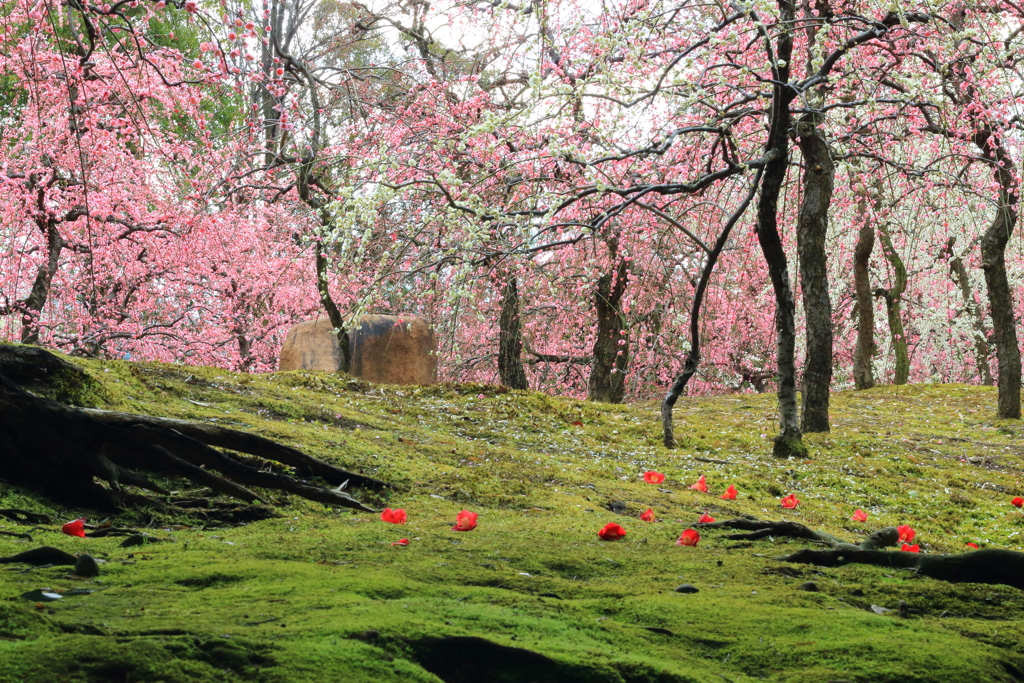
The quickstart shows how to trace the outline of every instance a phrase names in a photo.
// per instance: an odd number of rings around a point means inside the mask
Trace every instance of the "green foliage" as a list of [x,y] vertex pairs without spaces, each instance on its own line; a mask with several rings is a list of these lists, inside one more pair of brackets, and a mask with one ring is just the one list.
[[[1017,425],[992,420],[994,389],[959,386],[906,386],[835,395],[833,432],[808,436],[808,460],[779,460],[771,456],[774,407],[769,395],[681,400],[675,412],[683,449],[661,449],[656,404],[609,406],[482,386],[392,387],[310,372],[240,375],[208,368],[78,360],[102,386],[105,407],[223,424],[259,433],[398,485],[372,503],[408,511],[405,527],[295,499],[278,509],[282,517],[235,528],[203,528],[194,520],[161,520],[153,531],[171,542],[121,549],[117,538],[80,539],[35,530],[33,544],[0,535],[0,555],[43,543],[105,559],[98,582],[67,578],[67,567],[0,572],[0,682],[85,681],[440,681],[425,668],[446,660],[483,668],[512,660],[501,671],[508,681],[707,682],[733,681],[1008,682],[1024,678],[1024,594],[1008,587],[938,582],[902,571],[863,566],[828,569],[783,564],[771,559],[807,544],[791,539],[731,542],[708,530],[697,548],[676,547],[674,541],[705,509],[719,519],[745,514],[768,519],[789,518],[853,541],[884,525],[911,524],[924,552],[960,552],[967,541],[1019,550],[1024,518],[1008,501],[1022,493]],[[33,588],[87,587],[95,591],[38,607],[15,597]],[[23,492],[0,488],[0,505],[46,509],[68,519],[84,512],[57,510]],[[478,528],[464,534],[449,529],[463,507],[480,513]],[[601,543],[595,533],[609,520],[627,527],[622,541]],[[649,468],[666,473],[663,485],[645,485],[639,476]],[[781,511],[777,498],[792,492],[802,501],[795,511]],[[712,492],[704,495],[687,487],[704,473]],[[899,600],[922,612],[906,620],[896,615]],[[735,502],[717,498],[730,483],[741,491]],[[650,506],[661,521],[647,525],[636,517]],[[866,524],[849,521],[858,506],[872,515]],[[698,586],[695,595],[673,592],[681,582]],[[608,510],[613,500],[625,506],[620,515]],[[895,609],[885,615],[870,611],[871,605]],[[813,580],[817,593],[798,589]]]

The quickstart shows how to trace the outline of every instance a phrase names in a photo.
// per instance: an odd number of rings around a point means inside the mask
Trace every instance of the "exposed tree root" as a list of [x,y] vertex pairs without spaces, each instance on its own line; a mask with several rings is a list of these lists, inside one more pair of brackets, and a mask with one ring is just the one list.
[[6,557],[0,557],[0,563],[26,563],[34,566],[57,565],[74,565],[77,559],[76,556],[59,549],[48,546],[44,546]]
[[0,509],[0,516],[1,516],[11,521],[23,524],[51,524],[51,518],[48,514],[40,513],[14,508],[8,508],[6,509]]
[[698,525],[702,528],[724,528],[744,530],[749,533],[727,534],[724,538],[739,540],[754,540],[770,536],[806,539],[829,546],[829,549],[805,549],[773,559],[781,561],[833,567],[856,563],[886,567],[912,569],[921,575],[953,583],[974,583],[1001,584],[1024,589],[1024,553],[999,549],[985,549],[956,554],[928,554],[879,550],[898,542],[898,533],[894,527],[887,527],[873,533],[858,545],[844,542],[826,533],[816,531],[799,523],[783,521],[773,522],[743,519],[733,519]]
[[894,527],[886,527],[871,534],[859,545],[843,542],[829,534],[811,529],[799,523],[787,521],[766,521],[742,518],[721,521],[698,525],[702,528],[726,528],[742,530],[749,533],[727,534],[724,538],[732,540],[757,540],[768,537],[788,537],[805,539],[821,543],[831,547],[856,550],[870,550],[895,545],[898,540],[898,530]]
[[228,448],[293,467],[300,476],[319,476],[329,483],[380,488],[386,483],[332,466],[296,450],[264,438],[215,426],[101,410],[76,408],[26,391],[9,378],[17,377],[41,393],[62,394],[67,391],[45,391],[47,380],[58,377],[65,387],[84,380],[74,375],[85,375],[79,368],[37,348],[0,346],[0,475],[11,483],[31,487],[60,502],[107,510],[142,507],[169,508],[166,503],[124,490],[126,484],[166,495],[171,495],[146,475],[152,473],[181,477],[247,503],[265,502],[248,486],[282,491],[329,505],[373,511],[340,489],[330,489],[257,467],[241,457],[213,447]]
[[926,554],[895,551],[867,550],[812,550],[806,549],[774,559],[790,562],[813,564],[819,566],[840,566],[852,563],[868,564],[887,567],[915,569],[918,574],[953,583],[972,583],[1003,584],[1024,590],[1024,553],[1000,549],[984,549],[957,554]]
[[145,425],[168,428],[213,447],[225,448],[271,460],[293,467],[300,476],[318,476],[331,484],[338,485],[348,481],[351,486],[379,489],[388,486],[385,482],[339,468],[310,456],[296,449],[260,436],[214,425],[167,418],[162,418],[94,409],[84,409],[86,413],[102,422],[127,426]]

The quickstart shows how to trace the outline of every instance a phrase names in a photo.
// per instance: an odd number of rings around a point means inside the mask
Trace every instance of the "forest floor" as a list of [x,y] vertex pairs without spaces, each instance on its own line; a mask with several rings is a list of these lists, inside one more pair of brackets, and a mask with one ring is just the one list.
[[[396,488],[380,495],[352,492],[369,505],[406,509],[407,525],[388,525],[373,514],[331,509],[299,499],[279,500],[277,518],[234,527],[202,524],[188,517],[114,520],[126,524],[149,524],[159,543],[121,549],[121,538],[79,538],[0,519],[0,531],[31,533],[32,541],[0,535],[0,556],[46,544],[104,559],[98,580],[68,578],[68,569],[0,565],[0,683],[107,681],[263,683],[536,681],[546,683],[795,682],[1007,682],[1024,680],[1024,593],[1007,586],[945,583],[900,570],[854,565],[826,570],[772,559],[810,544],[799,540],[727,541],[720,530],[705,530],[697,547],[675,546],[675,539],[705,511],[720,520],[742,515],[794,520],[854,542],[882,526],[909,524],[923,553],[962,553],[966,544],[1022,550],[1024,515],[1009,500],[1023,494],[1024,424],[994,420],[995,390],[957,385],[890,387],[834,395],[832,433],[808,436],[809,461],[778,461],[770,456],[776,414],[771,394],[682,399],[675,410],[680,449],[662,449],[655,403],[610,406],[474,385],[421,388],[378,386],[320,373],[235,374],[214,368],[75,360],[104,386],[94,397],[98,407],[223,424],[277,439],[330,462],[392,482]],[[45,511],[64,522],[91,512],[63,509],[0,483],[0,506]],[[37,588],[92,590],[39,605],[18,596]],[[467,533],[450,530],[460,509],[479,512],[479,527]],[[596,534],[609,521],[627,528],[625,539],[604,543]],[[640,475],[651,469],[668,475],[662,485],[645,484]],[[801,501],[795,510],[782,510],[778,499],[792,493]],[[740,492],[733,502],[718,497],[732,483]],[[901,599],[917,612],[903,619],[896,610]],[[865,524],[850,521],[857,507],[871,515]],[[709,493],[688,488],[703,473]],[[650,506],[658,517],[653,524],[637,519]],[[685,582],[700,592],[675,592]]]

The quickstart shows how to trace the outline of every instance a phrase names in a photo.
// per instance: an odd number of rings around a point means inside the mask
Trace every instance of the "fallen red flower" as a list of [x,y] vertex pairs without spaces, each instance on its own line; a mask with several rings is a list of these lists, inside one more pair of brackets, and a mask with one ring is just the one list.
[[976,550],[980,548],[978,545],[972,542],[968,542],[967,544],[966,542],[966,546]]
[[394,524],[405,524],[407,519],[407,515],[404,509],[395,509],[385,508],[380,517],[382,521]]
[[1024,508],[1024,498],[1020,497],[1015,497],[1011,502],[1011,504],[1019,508]]
[[705,475],[701,475],[695,483],[689,487],[690,489],[697,490],[701,492],[707,492],[708,488]]
[[696,547],[700,539],[700,535],[695,529],[685,529],[676,542],[676,545],[683,546],[687,546]]
[[627,534],[626,530],[618,524],[614,523],[607,523],[598,533],[599,538],[606,541],[613,541],[620,538],[624,538]]
[[409,540],[407,539],[400,539],[399,541],[390,543],[393,546],[399,546],[404,547],[409,545]]
[[912,552],[916,553],[919,552],[919,545],[915,544],[916,545],[909,545],[904,543],[900,550],[907,552]]
[[64,524],[61,528],[62,532],[69,535],[80,537],[85,537],[84,523],[86,519],[77,519]]
[[868,518],[868,514],[861,509],[857,509],[851,518],[853,521],[860,522],[865,522]]
[[721,499],[728,500],[735,500],[737,496],[737,491],[734,485],[730,485],[725,492],[721,497]]
[[914,539],[916,532],[913,528],[908,525],[899,525],[897,528],[898,534],[898,538],[901,542],[908,543]]
[[656,522],[654,511],[650,508],[649,508],[641,514],[639,518],[643,521],[648,522]]
[[794,509],[798,506],[799,502],[794,493],[784,497],[780,501],[781,507],[789,509]]
[[463,510],[458,513],[455,526],[452,527],[453,530],[464,531],[468,531],[474,529],[477,525],[478,514],[467,510]]
[[653,471],[648,471],[643,474],[643,478],[646,483],[653,484],[658,484],[662,483],[665,479],[665,475],[659,472]]
[[715,518],[711,516],[705,511],[698,520],[697,523],[713,523],[715,520]]

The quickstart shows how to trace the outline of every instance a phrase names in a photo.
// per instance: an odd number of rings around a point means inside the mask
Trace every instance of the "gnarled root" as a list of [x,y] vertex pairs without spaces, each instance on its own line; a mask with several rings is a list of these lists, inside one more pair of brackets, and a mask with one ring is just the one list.
[[768,537],[788,537],[805,539],[824,544],[834,548],[840,548],[872,550],[877,548],[895,545],[898,539],[898,532],[895,527],[887,527],[875,532],[869,536],[859,545],[844,542],[824,532],[817,531],[799,523],[788,521],[767,521],[745,518],[739,518],[698,525],[702,528],[728,528],[746,531],[748,533],[730,534],[723,537],[732,540],[757,540]]
[[1001,584],[1024,589],[1024,553],[999,549],[985,549],[956,554],[928,554],[880,550],[898,543],[898,533],[896,527],[887,527],[874,532],[858,544],[844,542],[829,534],[811,529],[799,523],[787,521],[767,521],[748,519],[732,519],[697,525],[702,528],[718,528],[742,530],[747,533],[729,534],[723,537],[733,540],[755,540],[768,537],[785,537],[805,539],[829,546],[828,549],[804,549],[774,559],[787,562],[811,564],[818,566],[835,567],[855,563],[894,568],[912,569],[921,575],[953,583],[976,583]]
[[856,563],[887,567],[913,569],[919,574],[953,583],[974,583],[1001,584],[1024,589],[1024,553],[1000,549],[984,549],[956,554],[924,554],[898,551],[833,549],[827,550],[804,549],[775,559],[782,561],[811,564],[830,567]]
[[57,370],[65,376],[80,369],[36,348],[23,355],[17,351],[25,347],[6,347],[0,355],[0,479],[31,487],[60,502],[107,510],[149,506],[167,508],[163,502],[122,489],[127,484],[167,495],[166,491],[147,477],[145,472],[176,475],[249,503],[264,502],[248,486],[283,491],[325,504],[368,511],[372,510],[341,490],[313,485],[293,477],[261,470],[239,456],[213,448],[228,448],[291,466],[302,476],[319,476],[329,483],[382,488],[386,483],[332,466],[296,450],[264,438],[216,426],[107,411],[77,408],[26,391],[11,380],[6,369],[17,368],[9,374],[32,382],[34,389]]

